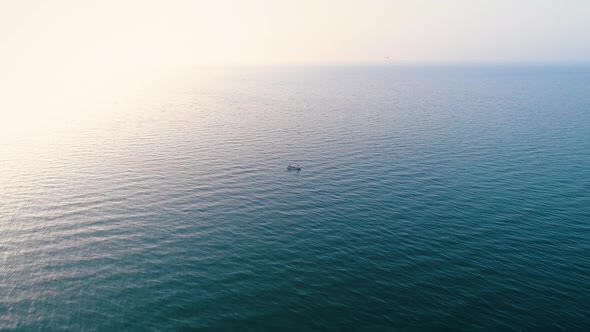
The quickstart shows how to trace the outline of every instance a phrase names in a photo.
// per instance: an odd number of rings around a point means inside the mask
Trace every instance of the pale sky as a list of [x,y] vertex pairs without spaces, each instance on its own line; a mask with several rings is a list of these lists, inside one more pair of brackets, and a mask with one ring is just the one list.
[[48,67],[66,65],[70,68],[104,67],[149,64],[264,64],[297,63],[377,63],[385,61],[411,63],[510,62],[590,62],[590,0],[447,0],[355,0],[192,0],[103,0],[99,1],[79,0],[0,0],[0,47],[2,60],[14,66]]

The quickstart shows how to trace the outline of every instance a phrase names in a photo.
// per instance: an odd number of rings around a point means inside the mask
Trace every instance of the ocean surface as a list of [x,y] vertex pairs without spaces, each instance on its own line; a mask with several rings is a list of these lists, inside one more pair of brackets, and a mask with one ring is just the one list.
[[[590,66],[296,66],[255,68],[189,68],[176,72],[142,90],[130,87],[124,99],[112,99],[63,114],[39,105],[44,120],[26,134],[17,130],[5,135],[0,149],[0,329],[39,330],[76,330],[339,331],[491,331],[590,330]],[[300,172],[285,169],[293,161],[304,165]]]

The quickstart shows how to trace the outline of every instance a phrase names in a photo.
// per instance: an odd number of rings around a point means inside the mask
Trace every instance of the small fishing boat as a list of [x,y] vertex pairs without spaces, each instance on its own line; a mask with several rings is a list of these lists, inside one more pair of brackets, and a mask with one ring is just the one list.
[[299,163],[295,163],[293,164],[289,164],[287,167],[288,170],[301,170],[301,165]]

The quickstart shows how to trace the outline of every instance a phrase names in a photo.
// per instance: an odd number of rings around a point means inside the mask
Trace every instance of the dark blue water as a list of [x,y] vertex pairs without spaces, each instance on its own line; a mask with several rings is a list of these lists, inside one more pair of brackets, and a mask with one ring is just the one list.
[[[222,70],[196,68],[173,74],[151,91],[142,91],[146,102],[132,107],[106,103],[92,116],[44,131],[44,138],[14,135],[0,146],[0,328],[59,330],[176,330],[185,329],[275,331],[296,330],[528,330],[590,330],[590,67],[405,67],[353,67],[287,67]],[[302,172],[286,171],[289,162],[303,163]]]

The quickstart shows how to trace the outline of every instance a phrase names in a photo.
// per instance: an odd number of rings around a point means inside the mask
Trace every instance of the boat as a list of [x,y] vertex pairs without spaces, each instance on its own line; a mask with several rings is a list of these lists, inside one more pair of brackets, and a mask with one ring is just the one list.
[[301,165],[299,163],[295,163],[293,164],[289,164],[287,167],[288,170],[301,170]]

